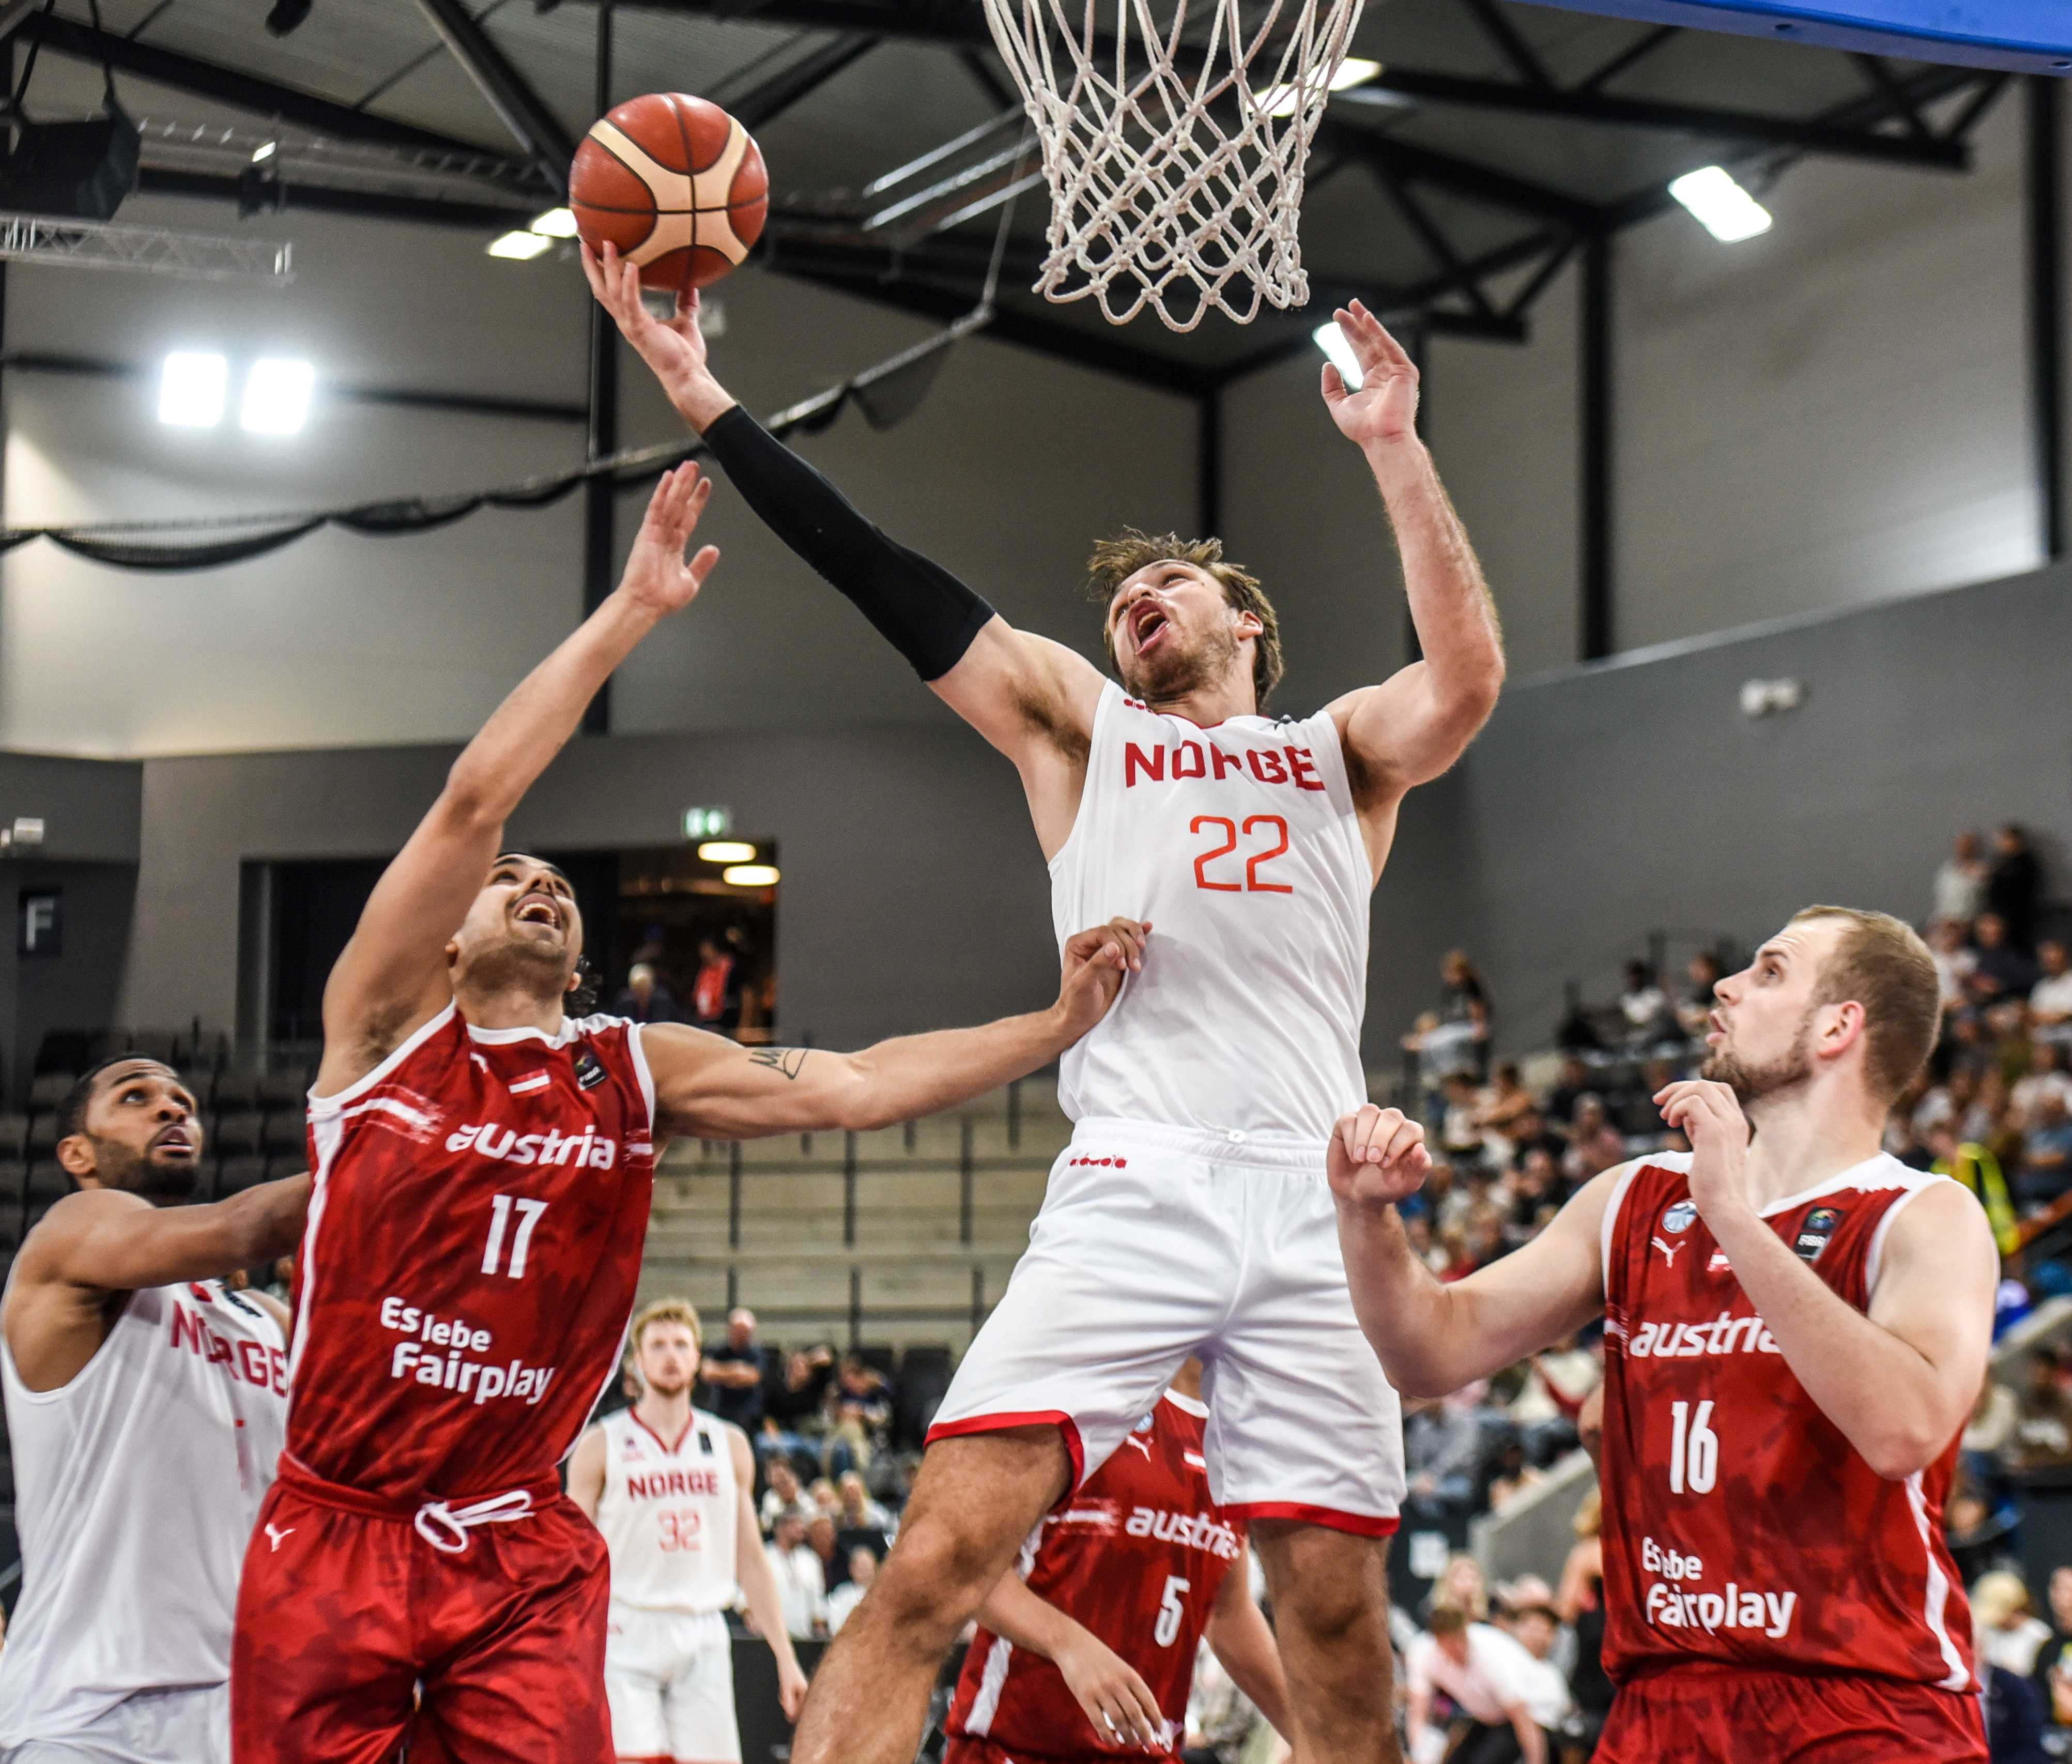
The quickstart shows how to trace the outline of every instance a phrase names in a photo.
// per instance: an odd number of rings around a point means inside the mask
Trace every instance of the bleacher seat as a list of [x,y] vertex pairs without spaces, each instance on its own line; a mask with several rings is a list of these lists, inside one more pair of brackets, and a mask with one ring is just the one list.
[[897,1360],[896,1349],[886,1344],[862,1344],[854,1350],[857,1356],[865,1365],[882,1374],[890,1383],[894,1380]]
[[952,1373],[952,1351],[946,1345],[919,1345],[908,1347],[902,1358],[892,1425],[892,1442],[896,1449],[920,1449],[927,1429],[948,1390]]
[[259,1108],[259,1075],[254,1071],[245,1069],[232,1069],[216,1073],[210,1095],[211,1105],[219,1112],[255,1111]]
[[227,1197],[256,1186],[267,1179],[267,1164],[264,1157],[248,1155],[225,1158],[220,1167],[216,1191],[219,1198]]
[[30,1212],[40,1217],[40,1212],[73,1191],[75,1185],[70,1175],[54,1161],[38,1161],[29,1164],[24,1191],[25,1203]]
[[290,1111],[271,1110],[265,1117],[263,1139],[263,1148],[269,1157],[301,1156],[306,1144],[306,1112],[298,1108]]
[[23,1143],[23,1154],[30,1159],[52,1157],[59,1134],[59,1116],[55,1113],[46,1110],[33,1116],[29,1121]]
[[76,1081],[76,1072],[68,1071],[39,1073],[32,1081],[29,1099],[31,1112],[54,1109],[62,1104]]
[[68,1079],[81,1072],[104,1055],[110,1039],[105,1030],[54,1030],[44,1033],[34,1063],[34,1071],[38,1078],[60,1075]]
[[0,1233],[11,1242],[25,1199],[28,1167],[25,1161],[17,1157],[0,1161]]
[[226,1158],[260,1154],[264,1145],[264,1118],[256,1112],[243,1112],[218,1114],[210,1141],[218,1156]]
[[259,1099],[261,1105],[269,1113],[277,1110],[302,1110],[306,1105],[310,1074],[300,1066],[266,1073],[259,1080]]
[[29,1123],[25,1115],[0,1113],[0,1159],[19,1159],[24,1156]]
[[179,1031],[171,1030],[139,1030],[126,1032],[126,1051],[141,1058],[154,1059],[177,1068],[181,1038]]

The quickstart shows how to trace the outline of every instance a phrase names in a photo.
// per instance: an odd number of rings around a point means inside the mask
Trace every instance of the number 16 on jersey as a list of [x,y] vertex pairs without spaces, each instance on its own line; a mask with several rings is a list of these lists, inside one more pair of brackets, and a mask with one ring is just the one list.
[[1691,1403],[1679,1400],[1671,1404],[1672,1432],[1669,1476],[1671,1493],[1704,1495],[1712,1491],[1716,1482],[1719,1445],[1717,1436],[1708,1425],[1715,1404],[1708,1399],[1697,1403],[1694,1414]]

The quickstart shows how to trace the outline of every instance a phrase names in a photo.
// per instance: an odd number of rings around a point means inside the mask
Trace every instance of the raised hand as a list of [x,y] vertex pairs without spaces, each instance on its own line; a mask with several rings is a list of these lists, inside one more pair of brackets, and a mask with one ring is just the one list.
[[1336,425],[1345,436],[1363,447],[1413,439],[1419,392],[1419,370],[1399,343],[1359,301],[1335,312],[1334,319],[1359,362],[1363,381],[1359,391],[1349,391],[1336,364],[1327,362],[1322,370],[1322,394]]
[[1692,1146],[1693,1159],[1688,1178],[1692,1199],[1710,1225],[1722,1210],[1749,1204],[1745,1164],[1751,1131],[1738,1099],[1729,1085],[1713,1081],[1692,1079],[1671,1083],[1653,1097],[1666,1123],[1684,1135]]
[[1339,1120],[1331,1137],[1327,1155],[1327,1174],[1334,1197],[1342,1203],[1360,1207],[1375,1207],[1398,1203],[1418,1191],[1432,1168],[1423,1126],[1397,1110],[1367,1104]]
[[1128,973],[1141,971],[1144,950],[1151,931],[1151,924],[1119,917],[1105,924],[1075,935],[1065,945],[1060,993],[1056,1008],[1076,1039],[1099,1022],[1113,1003]]
[[721,556],[717,548],[707,545],[686,561],[685,549],[711,493],[712,484],[694,463],[687,463],[664,474],[656,487],[627,559],[618,592],[659,618],[679,611],[693,602]]
[[651,312],[642,300],[639,268],[621,257],[608,241],[598,255],[585,242],[579,246],[585,274],[594,294],[625,338],[654,373],[674,406],[693,426],[701,430],[712,418],[731,401],[720,391],[708,370],[705,340],[698,326],[699,302],[696,290],[678,297],[673,317],[664,319]]

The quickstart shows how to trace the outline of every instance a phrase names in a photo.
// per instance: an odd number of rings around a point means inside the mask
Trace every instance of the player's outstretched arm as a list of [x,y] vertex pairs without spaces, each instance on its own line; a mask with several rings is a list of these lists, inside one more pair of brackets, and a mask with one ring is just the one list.
[[765,1551],[752,1500],[755,1469],[752,1445],[743,1431],[729,1423],[726,1429],[734,1464],[737,1499],[736,1574],[754,1626],[771,1648],[777,1667],[780,1703],[787,1721],[796,1722],[808,1688],[786,1625],[782,1596]]
[[674,1024],[644,1025],[641,1042],[656,1084],[659,1133],[713,1138],[746,1138],[787,1132],[880,1128],[948,1108],[1045,1066],[1095,1026],[1113,1002],[1126,972],[1139,968],[1150,927],[1119,919],[1068,940],[1059,998],[1049,1009],[976,1027],[894,1038],[851,1055],[800,1048],[742,1046],[721,1037]]
[[1225,1576],[1203,1636],[1233,1682],[1278,1734],[1292,1740],[1293,1731],[1289,1711],[1286,1678],[1274,1635],[1252,1594],[1248,1556],[1243,1554]]
[[1013,628],[952,572],[890,539],[851,504],[823,475],[757,424],[711,373],[693,294],[666,320],[648,311],[640,298],[638,269],[606,245],[601,260],[582,247],[586,273],[594,292],[688,424],[704,438],[738,491],[775,534],[861,611],[926,682],[994,746],[1026,770],[1045,753],[1083,754],[1102,685],[1100,672],[1073,650]]
[[1984,1209],[1967,1190],[1951,1181],[1933,1183],[1906,1203],[1887,1230],[1868,1310],[1861,1312],[1829,1287],[1762,1216],[1750,1199],[1745,1170],[1750,1129],[1733,1092],[1722,1083],[1692,1079],[1668,1086],[1655,1097],[1665,1118],[1692,1141],[1691,1195],[1788,1366],[1819,1409],[1881,1476],[1901,1480],[1934,1462],[1967,1421],[1987,1373],[1999,1257]]
[[584,1432],[569,1459],[567,1486],[569,1497],[594,1524],[606,1479],[607,1464],[607,1442],[602,1425],[593,1425]]
[[1607,1199],[1623,1170],[1605,1171],[1580,1190],[1540,1234],[1518,1250],[1457,1284],[1441,1284],[1417,1256],[1404,1231],[1398,1207],[1420,1188],[1431,1166],[1420,1126],[1397,1111],[1367,1105],[1341,1120],[1333,1134],[1326,1165],[1337,1206],[1340,1240],[1356,1314],[1392,1384],[1406,1398],[1438,1398],[1493,1373],[1581,1328],[1603,1310],[1604,1289],[1601,1230]]
[[710,546],[686,562],[683,553],[711,490],[694,465],[664,474],[654,494],[616,591],[511,693],[455,761],[441,795],[377,883],[327,982],[323,1005],[326,1050],[318,1084],[327,1094],[356,1081],[451,998],[445,951],[499,853],[504,820],[578,727],[584,709],[618,666],[661,619],[689,605],[719,557]]
[[1357,301],[1334,317],[1359,360],[1363,379],[1359,391],[1348,391],[1335,364],[1322,370],[1322,396],[1339,430],[1360,446],[1375,477],[1396,534],[1410,608],[1424,658],[1380,685],[1348,695],[1331,707],[1344,741],[1367,786],[1363,808],[1390,806],[1407,789],[1440,775],[1457,759],[1494,709],[1505,672],[1498,621],[1478,561],[1414,425],[1419,392],[1417,368],[1378,320]]
[[1137,1671],[1075,1619],[1030,1589],[1020,1575],[1010,1569],[998,1582],[976,1616],[986,1629],[1055,1664],[1097,1733],[1109,1745],[1166,1750],[1165,1718],[1150,1689]]

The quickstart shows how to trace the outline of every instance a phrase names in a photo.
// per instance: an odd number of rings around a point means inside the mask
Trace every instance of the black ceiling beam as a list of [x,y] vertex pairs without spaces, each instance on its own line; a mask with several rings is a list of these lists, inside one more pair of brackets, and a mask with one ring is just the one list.
[[1682,32],[1683,27],[1666,24],[1647,32],[1622,51],[1612,57],[1576,84],[1576,90],[1589,92],[1598,89],[1651,55]]
[[[220,101],[258,117],[292,123],[335,138],[483,156],[494,152],[481,145],[370,114],[329,99],[170,50],[78,23],[52,14],[39,13],[23,21],[19,33],[54,51],[91,64],[105,64],[158,85]],[[510,169],[516,178],[524,178],[527,168],[513,161]]]
[[[502,229],[521,224],[538,208],[536,200],[520,208],[465,204],[296,183],[269,183],[260,191],[266,206],[344,214],[366,218],[444,225],[475,230]],[[139,188],[145,192],[224,201],[243,209],[251,194],[236,176],[156,167],[146,164],[139,171]]]
[[525,153],[537,172],[557,191],[565,191],[576,144],[562,124],[460,0],[419,0],[420,6],[448,48]]
[[751,131],[771,121],[875,48],[882,39],[867,34],[849,32],[786,65],[737,93],[721,88],[709,95]]
[[1515,83],[1389,65],[1372,80],[1338,95],[1334,103],[1358,105],[1365,93],[1378,99],[1390,95],[1473,108],[1733,141],[1887,164],[1959,171],[1969,168],[1969,152],[1964,144],[1881,134],[1807,120],[1576,89],[1542,88]]
[[1485,34],[1527,84],[1537,88],[1552,89],[1554,84],[1547,68],[1495,0],[1462,0],[1465,6]]

